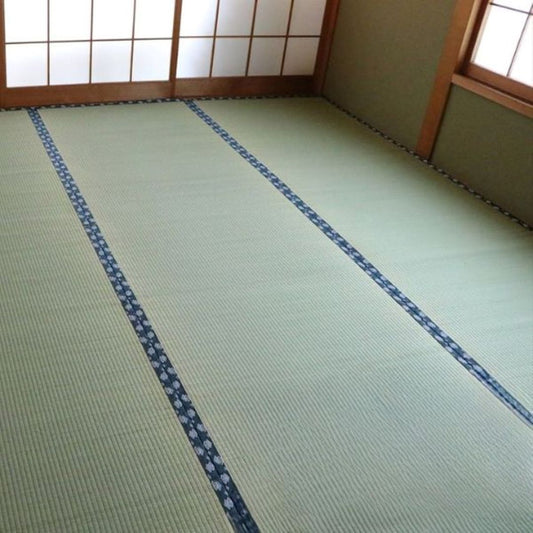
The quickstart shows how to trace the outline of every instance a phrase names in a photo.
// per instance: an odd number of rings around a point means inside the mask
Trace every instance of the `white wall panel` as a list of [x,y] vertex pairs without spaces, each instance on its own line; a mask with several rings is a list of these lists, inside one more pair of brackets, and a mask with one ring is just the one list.
[[244,76],[246,71],[247,58],[250,38],[217,38],[216,42],[213,69],[213,76]]
[[217,35],[250,35],[251,31],[254,5],[254,0],[220,0],[220,5],[217,31]]
[[283,75],[312,75],[314,72],[319,41],[319,38],[289,38],[288,41],[286,54]]
[[19,45],[6,45],[6,60],[7,82],[7,87],[39,86],[47,84],[47,44],[23,44]]
[[91,0],[50,0],[50,40],[90,40],[91,15]]
[[89,83],[90,45],[87,41],[82,43],[51,43],[50,48],[50,85],[74,84]]
[[253,38],[249,71],[249,76],[280,75],[281,71],[281,67],[285,42],[285,38]]
[[290,10],[291,0],[259,0],[257,9],[254,32],[254,35],[285,35],[287,31],[288,20]]
[[5,38],[7,42],[47,41],[47,0],[4,0],[5,22]]
[[135,38],[171,38],[172,36],[174,14],[175,0],[136,0],[136,6],[135,29]]
[[179,47],[177,71],[177,77],[182,78],[209,77],[213,44],[213,38],[182,38],[179,43]]
[[131,41],[111,41],[107,42],[97,42],[93,43],[93,48],[92,81],[96,83],[99,82],[118,82],[129,81],[130,75],[130,65]]
[[505,76],[510,65],[523,28],[527,18],[526,14],[494,6],[492,6],[484,23],[484,30],[476,52],[473,59],[474,63]]
[[210,36],[214,35],[215,22],[216,16],[217,0],[183,0],[182,7],[182,12],[180,28],[180,36]]
[[326,0],[295,0],[291,22],[290,33],[292,35],[320,35],[322,26]]
[[132,81],[163,81],[169,79],[171,48],[171,40],[135,41],[134,45],[133,64],[133,70]]
[[112,39],[131,38],[133,33],[133,12],[134,0],[94,0],[93,27],[93,39]]

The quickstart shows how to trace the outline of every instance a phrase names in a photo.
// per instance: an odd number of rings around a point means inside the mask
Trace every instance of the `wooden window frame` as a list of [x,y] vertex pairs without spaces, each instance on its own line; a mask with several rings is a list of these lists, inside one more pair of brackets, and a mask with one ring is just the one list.
[[[246,72],[246,76],[193,78],[176,78],[177,64],[179,49],[182,0],[175,0],[175,8],[171,50],[170,76],[168,80],[158,81],[137,81],[106,83],[96,83],[65,85],[53,85],[30,87],[7,87],[6,72],[4,1],[0,0],[0,108],[21,107],[55,104],[72,104],[106,102],[141,99],[195,97],[278,95],[311,94],[322,94],[340,0],[327,0],[319,42],[314,73],[308,76],[281,75],[277,76],[248,76],[252,38],[249,46]],[[254,1],[254,24],[258,0]],[[295,2],[291,0],[291,11]]]
[[477,14],[474,28],[470,39],[461,70],[460,74],[466,77],[498,90],[512,97],[533,104],[533,87],[523,83],[518,82],[507,76],[503,76],[476,64],[472,61],[476,46],[479,39],[480,33],[483,29],[490,3],[491,0],[483,0],[480,6]]
[[436,142],[447,104],[452,85],[456,85],[533,119],[532,88],[528,86],[492,72],[470,62],[489,0],[457,0],[453,11],[452,18],[441,55],[434,83],[416,147],[416,152],[424,158],[430,159]]

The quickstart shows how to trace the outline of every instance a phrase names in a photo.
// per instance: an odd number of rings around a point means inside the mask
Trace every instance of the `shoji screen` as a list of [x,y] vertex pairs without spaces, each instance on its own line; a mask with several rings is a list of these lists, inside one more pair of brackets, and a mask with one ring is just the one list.
[[0,106],[71,102],[83,102],[154,97],[310,92],[313,87],[313,77],[325,64],[338,0],[0,0]]
[[6,87],[55,85],[158,80],[168,80],[175,4],[174,0],[4,0],[5,24]]
[[321,33],[326,0],[183,0],[182,6],[177,73],[178,78],[237,76],[313,75]]

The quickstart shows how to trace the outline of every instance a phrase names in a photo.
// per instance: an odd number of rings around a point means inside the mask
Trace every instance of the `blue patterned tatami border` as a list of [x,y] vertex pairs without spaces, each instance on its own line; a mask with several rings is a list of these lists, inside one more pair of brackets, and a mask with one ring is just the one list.
[[[427,166],[457,186],[489,206],[496,211],[528,230],[533,231],[532,227],[526,222],[517,217],[507,210],[484,196],[480,193],[433,163],[429,160],[420,156],[414,151],[359,117],[329,98],[322,95],[323,99],[340,111],[396,147],[405,152],[423,164]],[[139,100],[126,100],[122,101],[73,104],[52,104],[32,107],[36,109],[75,108],[85,107],[114,106],[156,103],[185,102],[190,99],[176,97],[174,98],[158,98]],[[195,98],[194,101],[240,100],[254,100],[288,98],[320,98],[316,95],[306,94],[300,95],[285,95],[281,96],[271,95],[243,96],[208,96]],[[0,113],[26,109],[21,107],[0,108]]]
[[89,208],[57,148],[37,109],[29,108],[28,113],[71,202],[116,293],[173,408],[209,480],[219,499],[230,522],[236,531],[244,533],[258,532],[259,529],[247,508],[209,434],[162,346],[145,313],[110,250]]
[[379,286],[392,298],[469,372],[486,387],[516,415],[528,425],[533,427],[533,414],[512,395],[506,389],[435,323],[413,302],[404,294],[389,280],[367,259],[308,205],[277,176],[225,130],[193,101],[189,100],[185,104],[232,148],[276,188],[288,200],[332,241]]

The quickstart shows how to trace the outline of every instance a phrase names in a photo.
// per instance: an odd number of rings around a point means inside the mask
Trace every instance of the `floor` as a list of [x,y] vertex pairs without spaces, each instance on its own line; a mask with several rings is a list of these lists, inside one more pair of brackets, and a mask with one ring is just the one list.
[[319,97],[171,102],[23,110],[0,113],[0,405],[2,410],[0,438],[0,531],[7,531],[354,532],[525,532],[531,530],[533,391],[533,233]]

